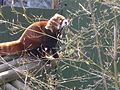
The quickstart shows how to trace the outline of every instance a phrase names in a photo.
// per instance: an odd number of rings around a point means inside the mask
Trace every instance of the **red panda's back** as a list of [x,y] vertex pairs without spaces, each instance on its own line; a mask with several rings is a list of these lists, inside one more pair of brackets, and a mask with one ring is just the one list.
[[39,46],[43,39],[43,37],[45,33],[44,34],[45,30],[45,27],[47,23],[47,21],[39,21],[41,22],[36,22],[32,24],[28,27],[27,27],[25,31],[22,35],[19,40],[20,40],[21,43],[23,43],[25,49],[31,49],[35,48]]

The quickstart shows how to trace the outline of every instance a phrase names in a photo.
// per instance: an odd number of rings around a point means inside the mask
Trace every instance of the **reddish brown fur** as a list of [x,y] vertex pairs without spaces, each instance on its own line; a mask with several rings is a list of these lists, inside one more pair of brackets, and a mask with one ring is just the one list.
[[42,21],[40,22],[36,22],[29,26],[22,35],[19,40],[23,45],[24,47],[24,49],[32,49],[37,47],[41,44],[44,39],[44,37],[45,35],[44,35],[46,31],[46,35],[47,34],[45,27],[47,23],[47,21]]
[[[7,55],[20,54],[22,52],[26,51],[30,52],[29,51],[33,53],[34,54],[39,53],[40,57],[42,54],[44,57],[43,51],[44,53],[45,48],[47,48],[46,52],[50,52],[51,49],[53,51],[51,52],[56,55],[53,57],[59,57],[57,56],[59,55],[55,54],[57,50],[53,49],[56,45],[57,43],[57,39],[56,39],[59,33],[58,25],[59,26],[61,22],[62,19],[63,21],[64,17],[65,16],[61,16],[58,14],[54,14],[56,15],[52,17],[49,21],[48,23],[48,21],[44,21],[36,22],[32,24],[28,27],[27,27],[25,31],[22,35],[18,40],[4,43],[0,43],[0,55],[2,56]],[[39,51],[36,50],[39,48]],[[56,22],[57,24],[54,23]]]
[[29,26],[18,40],[9,42],[1,43],[0,44],[0,54],[1,56],[6,55],[10,55],[19,53],[25,50],[29,50],[30,48],[30,50],[35,48],[39,47],[39,46],[42,42],[44,39],[42,38],[46,35],[40,34],[46,32],[46,29],[44,27],[46,26],[47,22],[48,21],[42,21],[40,22],[36,22]]
[[16,54],[20,53],[23,49],[23,47],[22,43],[18,40],[17,41],[13,41],[4,43],[0,43],[0,54],[1,56],[6,55]]

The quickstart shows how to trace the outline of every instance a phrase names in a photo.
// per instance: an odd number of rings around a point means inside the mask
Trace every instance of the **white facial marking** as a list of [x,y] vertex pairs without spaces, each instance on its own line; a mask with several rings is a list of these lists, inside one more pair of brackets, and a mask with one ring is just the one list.
[[61,25],[61,29],[62,28],[65,26],[69,25],[69,21],[66,19],[64,19]]

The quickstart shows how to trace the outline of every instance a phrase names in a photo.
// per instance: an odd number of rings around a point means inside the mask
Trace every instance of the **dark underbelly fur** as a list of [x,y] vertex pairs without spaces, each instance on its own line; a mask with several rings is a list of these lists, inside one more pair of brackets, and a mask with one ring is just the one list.
[[[54,58],[59,58],[59,54],[58,56],[57,52],[56,48],[55,48],[57,44],[57,40],[50,37],[46,37],[45,41],[43,41],[43,43],[38,46],[40,47],[34,48],[36,49],[28,50],[28,52],[29,54],[36,57],[43,58],[47,55],[53,55]],[[46,47],[47,50],[45,50]]]

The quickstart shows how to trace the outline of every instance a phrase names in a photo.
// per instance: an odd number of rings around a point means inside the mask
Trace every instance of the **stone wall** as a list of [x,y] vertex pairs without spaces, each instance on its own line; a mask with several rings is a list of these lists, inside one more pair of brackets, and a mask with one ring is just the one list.
[[[3,5],[12,6],[21,7],[25,6],[23,7],[33,8],[37,8],[48,9],[52,9],[55,5],[57,5],[59,0],[1,0],[0,1],[3,2]],[[54,4],[54,6],[52,5],[53,3],[53,1],[55,1]],[[57,3],[55,2],[57,1]]]

